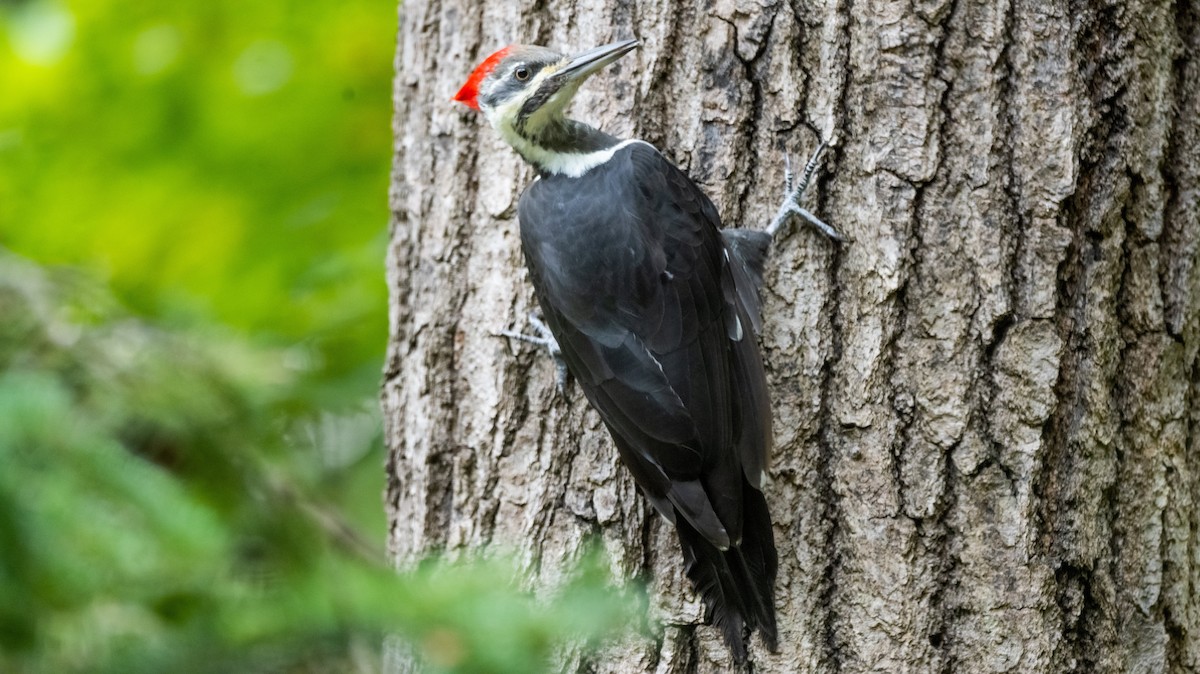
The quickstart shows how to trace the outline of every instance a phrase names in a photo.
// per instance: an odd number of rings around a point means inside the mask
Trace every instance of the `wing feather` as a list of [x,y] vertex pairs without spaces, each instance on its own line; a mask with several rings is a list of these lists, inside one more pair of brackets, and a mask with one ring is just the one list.
[[716,208],[696,185],[648,144],[634,142],[582,177],[544,176],[523,193],[519,207],[522,244],[539,303],[572,374],[612,434],[622,460],[655,507],[676,525],[689,576],[705,601],[707,616],[721,628],[737,660],[745,659],[747,630],[758,627],[772,650],[776,641],[773,595],[776,561],[771,521],[760,489],[772,440],[770,408],[761,356],[754,334],[761,326],[759,289],[769,236],[721,230]]
[[[751,329],[760,325],[756,280],[761,279],[761,256],[756,258],[758,239],[723,236],[715,207],[693,182],[649,145],[634,142],[615,154],[613,160],[585,175],[589,189],[581,189],[577,178],[545,175],[522,194],[519,210],[523,246],[538,299],[574,376],[618,441],[624,460],[640,462],[634,474],[660,510],[669,502],[710,542],[723,548],[742,536],[743,479],[759,487],[770,435],[770,417],[760,356]],[[759,268],[743,270],[749,256]]]

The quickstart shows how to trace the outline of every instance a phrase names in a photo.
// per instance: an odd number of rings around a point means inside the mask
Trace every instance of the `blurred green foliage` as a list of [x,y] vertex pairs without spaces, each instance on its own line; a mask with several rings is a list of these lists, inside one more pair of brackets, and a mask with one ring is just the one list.
[[627,630],[646,611],[640,595],[613,593],[605,561],[595,556],[582,560],[552,603],[538,602],[519,588],[515,566],[500,559],[466,565],[428,562],[417,572],[397,577],[332,502],[321,496],[321,481],[303,461],[305,440],[281,435],[282,404],[298,375],[287,369],[285,352],[249,345],[236,336],[167,330],[128,314],[85,272],[44,268],[0,250],[0,390],[0,672],[276,672],[377,671],[384,635],[400,638],[436,672],[537,672],[570,640],[603,638]]
[[611,589],[602,559],[584,559],[553,602],[536,601],[520,589],[512,563],[428,564],[399,577],[383,562],[382,453],[376,394],[387,329],[382,263],[385,242],[390,72],[396,9],[393,0],[232,1],[0,0],[0,672],[276,672],[377,671],[385,634],[401,639],[435,671],[537,672],[567,640],[593,640],[625,630],[644,609]]
[[[121,2],[117,0],[25,1],[0,3],[4,26],[0,58],[0,243],[40,261],[85,264],[101,271],[124,302],[139,311],[179,325],[215,321],[261,335],[305,342],[320,384],[357,387],[375,380],[385,337],[385,289],[378,271],[384,248],[389,137],[389,86],[396,8],[391,0],[362,0]],[[366,375],[346,382],[348,373]]]

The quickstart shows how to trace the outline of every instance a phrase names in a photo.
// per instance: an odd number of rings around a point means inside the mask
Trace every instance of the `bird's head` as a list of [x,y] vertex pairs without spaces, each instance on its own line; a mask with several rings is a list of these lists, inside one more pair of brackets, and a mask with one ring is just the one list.
[[563,120],[563,111],[582,83],[590,76],[640,45],[637,40],[625,40],[569,56],[544,47],[524,45],[510,45],[491,55],[475,68],[454,99],[484,114],[491,125],[499,131],[504,139],[519,149],[523,142],[537,142],[543,131]]

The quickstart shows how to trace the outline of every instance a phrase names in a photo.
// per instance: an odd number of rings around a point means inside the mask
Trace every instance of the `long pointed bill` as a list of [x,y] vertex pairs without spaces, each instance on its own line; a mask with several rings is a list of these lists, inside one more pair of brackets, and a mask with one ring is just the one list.
[[556,75],[571,80],[582,80],[601,69],[617,60],[640,45],[639,40],[633,39],[618,42],[594,48],[572,56],[567,63]]

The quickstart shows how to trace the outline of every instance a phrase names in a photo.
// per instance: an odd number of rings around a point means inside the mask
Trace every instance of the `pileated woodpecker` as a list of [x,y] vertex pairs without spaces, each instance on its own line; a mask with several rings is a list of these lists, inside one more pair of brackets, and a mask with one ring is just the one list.
[[537,338],[507,333],[546,345],[571,373],[608,428],[622,460],[657,511],[676,526],[689,577],[706,604],[706,619],[719,627],[737,662],[745,661],[748,637],[756,628],[772,652],[777,643],[774,591],[777,563],[771,520],[762,490],[772,441],[771,410],[761,355],[754,334],[761,326],[759,291],[767,246],[788,214],[799,213],[840,238],[797,204],[821,151],[811,159],[799,188],[791,191],[767,232],[723,229],[716,208],[699,187],[651,145],[641,140],[622,140],[564,116],[563,110],[586,78],[639,46],[633,39],[568,56],[544,47],[513,45],[494,53],[476,68],[454,99],[484,114],[495,129],[540,175],[519,198],[520,237],[529,272],[549,333]]

